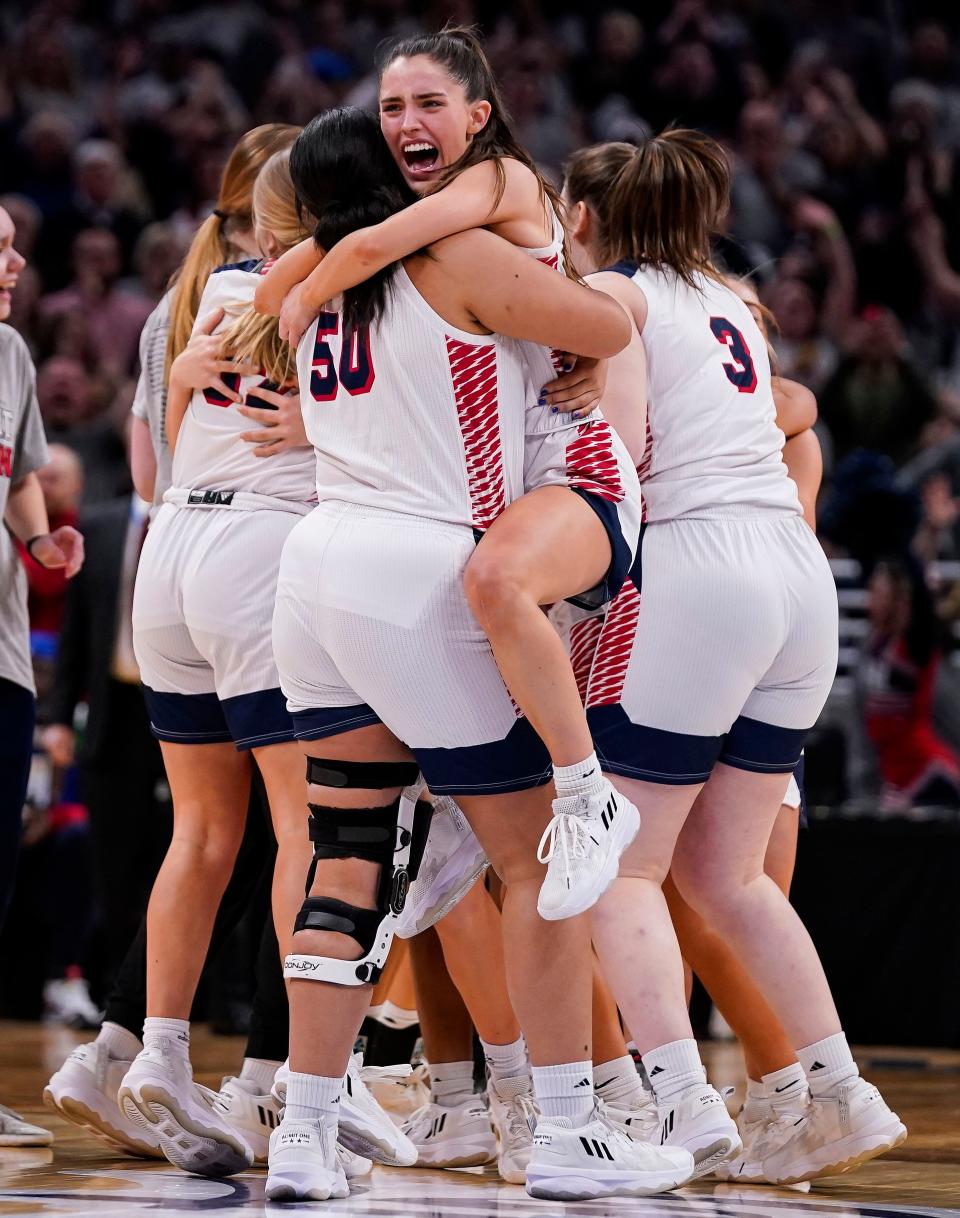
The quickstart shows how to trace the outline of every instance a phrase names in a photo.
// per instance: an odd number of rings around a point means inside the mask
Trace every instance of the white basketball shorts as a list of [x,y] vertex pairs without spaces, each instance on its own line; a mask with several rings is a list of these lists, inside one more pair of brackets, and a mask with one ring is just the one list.
[[283,550],[274,621],[274,652],[298,739],[316,740],[380,721],[412,749],[433,793],[494,794],[542,785],[551,774],[547,752],[527,721],[519,715],[501,679],[489,643],[467,604],[462,585],[463,571],[476,545],[471,529],[350,504],[326,502],[295,526]]
[[695,784],[705,781],[717,761],[756,772],[793,773],[806,736],[824,705],[835,674],[838,647],[837,600],[832,573],[818,541],[800,517],[750,514],[651,523],[644,528],[638,560],[620,593],[603,614],[566,623],[573,664],[578,671],[598,756],[608,772],[664,784]]
[[301,517],[295,510],[245,509],[236,507],[178,506],[165,502],[151,526],[142,551],[135,588],[133,608],[134,643],[153,731],[160,740],[191,745],[232,741],[241,749],[293,740],[293,726],[282,694],[272,651],[271,628],[280,558],[285,539]]

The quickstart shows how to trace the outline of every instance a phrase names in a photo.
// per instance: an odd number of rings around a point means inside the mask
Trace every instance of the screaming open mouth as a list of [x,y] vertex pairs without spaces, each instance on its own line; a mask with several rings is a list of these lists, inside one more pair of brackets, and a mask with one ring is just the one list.
[[439,166],[440,155],[438,148],[431,143],[422,141],[407,144],[402,147],[402,154],[406,167],[412,174],[427,174]]

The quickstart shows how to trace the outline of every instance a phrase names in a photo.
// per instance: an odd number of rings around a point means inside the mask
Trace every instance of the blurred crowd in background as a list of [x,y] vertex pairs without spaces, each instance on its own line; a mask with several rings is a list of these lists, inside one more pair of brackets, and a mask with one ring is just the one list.
[[86,583],[68,589],[60,575],[26,561],[42,725],[25,829],[21,919],[41,915],[52,929],[42,966],[48,1015],[92,1024],[97,1013],[82,975],[99,925],[92,991],[98,999],[136,924],[170,825],[161,765],[142,714],[128,698],[111,720],[96,709],[103,681],[137,686],[122,634],[140,527],[125,458],[125,436],[138,369],[138,336],[214,199],[225,156],[244,129],[269,120],[301,124],[335,103],[376,107],[375,49],[382,40],[455,21],[479,23],[523,143],[558,183],[568,154],[588,142],[642,139],[669,123],[698,126],[723,140],[734,168],[732,208],[717,253],[730,272],[752,276],[774,317],[776,370],[807,385],[818,398],[826,477],[819,507],[820,535],[835,563],[842,611],[841,667],[834,696],[810,748],[807,771],[811,803],[897,815],[923,807],[960,811],[960,650],[960,373],[960,9],[945,0],[677,0],[618,6],[577,0],[417,3],[412,0],[11,0],[0,11],[0,203],[12,215],[28,268],[19,278],[11,320],[33,353],[52,462],[41,474],[53,525],[79,522],[89,539],[120,537],[110,578],[88,560]]

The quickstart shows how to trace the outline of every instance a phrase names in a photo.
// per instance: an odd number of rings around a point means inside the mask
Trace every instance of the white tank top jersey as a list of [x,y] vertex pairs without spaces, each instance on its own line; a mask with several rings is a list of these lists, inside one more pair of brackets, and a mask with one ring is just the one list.
[[[316,473],[314,452],[308,448],[292,449],[264,459],[253,455],[255,444],[239,439],[240,433],[255,430],[257,425],[242,415],[219,391],[213,389],[195,390],[181,425],[173,460],[173,487],[196,492],[212,491],[241,492],[302,504],[316,502]],[[194,331],[213,310],[223,307],[226,312],[215,333],[229,326],[239,313],[252,303],[263,264],[252,260],[219,268],[208,277],[201,299]],[[270,403],[256,401],[256,387],[275,388],[262,375],[242,377],[227,372],[223,379],[252,406],[270,407]]]
[[461,331],[434,312],[401,266],[393,278],[384,312],[371,328],[343,332],[341,313],[325,310],[307,331],[298,347],[297,360],[306,432],[317,450],[317,486],[319,499],[347,502],[485,530],[509,502],[522,494],[528,375],[523,344],[495,335],[480,335]]
[[647,444],[638,466],[647,521],[770,510],[782,514],[802,514],[796,487],[782,459],[784,436],[777,426],[767,345],[747,305],[726,286],[698,273],[694,289],[675,275],[623,261],[611,269],[627,275],[642,289],[648,303],[648,316],[641,336],[646,356],[648,385]]

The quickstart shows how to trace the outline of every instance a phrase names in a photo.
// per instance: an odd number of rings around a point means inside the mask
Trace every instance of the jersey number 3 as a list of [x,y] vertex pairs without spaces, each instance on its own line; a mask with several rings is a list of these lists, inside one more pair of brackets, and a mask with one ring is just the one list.
[[755,368],[749,349],[742,333],[727,318],[715,316],[710,319],[710,327],[716,339],[728,348],[732,360],[722,364],[727,379],[742,393],[752,393],[756,390],[757,380]]
[[311,364],[311,395],[315,402],[331,401],[336,398],[340,385],[352,396],[367,394],[371,389],[376,378],[370,351],[368,327],[345,329],[338,366],[326,338],[338,334],[340,322],[339,314],[323,312],[319,317]]

